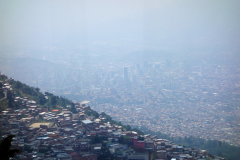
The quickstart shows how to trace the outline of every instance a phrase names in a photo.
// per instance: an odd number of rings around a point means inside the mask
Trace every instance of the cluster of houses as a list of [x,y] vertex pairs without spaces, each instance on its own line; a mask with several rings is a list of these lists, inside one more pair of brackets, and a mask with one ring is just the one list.
[[0,81],[1,84],[3,84],[1,88],[0,89],[1,90],[3,91],[4,95],[5,96],[1,98],[0,101],[1,101],[7,98],[7,92],[8,90],[12,90],[11,85],[9,83],[5,83],[4,85],[3,81]]
[[[78,113],[74,114],[70,111],[66,109],[54,109],[50,111],[48,108],[42,108],[37,105],[36,101],[30,100],[26,97],[15,97],[14,101],[24,104],[26,107],[22,109],[14,109],[8,108],[0,113],[0,128],[1,140],[8,135],[16,135],[12,143],[12,147],[23,151],[17,156],[19,160],[95,160],[104,155],[109,155],[116,158],[128,160],[146,160],[154,158],[160,160],[202,160],[207,159],[208,155],[206,151],[202,150],[201,151],[191,148],[187,148],[177,145],[170,141],[165,139],[160,139],[156,136],[150,135],[138,135],[138,133],[133,131],[127,131],[121,126],[108,123],[105,118],[100,116],[97,118],[86,114],[87,109],[89,112],[90,107],[75,102],[75,106]],[[224,160],[224,158],[218,158],[218,160]],[[7,88],[11,89],[11,85]]]
[[[12,134],[16,135],[15,139],[12,143],[12,147],[20,149],[24,152],[18,155],[18,158],[22,160],[32,160],[47,159],[51,160],[56,159],[61,160],[65,159],[80,160],[90,159],[93,160],[98,158],[102,154],[107,154],[103,150],[103,145],[105,146],[111,155],[123,159],[148,159],[152,156],[148,152],[155,153],[155,159],[168,160],[201,160],[207,158],[207,151],[201,151],[177,145],[170,141],[165,139],[158,139],[157,136],[145,135],[138,135],[137,132],[131,131],[126,131],[120,126],[105,122],[105,118],[101,116],[97,118],[85,115],[85,110],[90,108],[76,104],[76,107],[79,112],[78,114],[74,114],[66,109],[50,112],[45,108],[36,107],[33,109],[29,107],[25,109],[12,110],[8,109],[1,113],[0,126],[3,135],[7,135]],[[33,117],[34,121],[26,121],[25,116],[24,119],[21,115]],[[103,141],[99,142],[92,142],[92,140],[97,137],[99,139],[103,138]],[[120,143],[120,139],[124,137],[127,139],[127,143]],[[33,124],[41,124],[35,126]],[[41,122],[43,119],[45,123]]]

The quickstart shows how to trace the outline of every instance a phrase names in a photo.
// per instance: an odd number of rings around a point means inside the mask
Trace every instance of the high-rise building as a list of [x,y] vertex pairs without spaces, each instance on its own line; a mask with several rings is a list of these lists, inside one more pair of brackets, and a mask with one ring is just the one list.
[[123,76],[125,80],[128,79],[128,67],[124,67],[123,74]]

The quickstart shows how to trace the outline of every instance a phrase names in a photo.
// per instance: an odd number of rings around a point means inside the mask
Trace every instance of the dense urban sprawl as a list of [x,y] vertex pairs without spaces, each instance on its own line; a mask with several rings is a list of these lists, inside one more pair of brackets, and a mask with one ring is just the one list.
[[[2,138],[6,137],[8,135],[16,135],[12,144],[13,148],[22,150],[23,152],[16,157],[21,160],[39,160],[43,159],[48,160],[62,160],[66,159],[71,160],[82,160],[111,159],[115,158],[132,160],[135,159],[149,160],[147,159],[178,160],[199,160],[208,159],[208,153],[204,150],[197,150],[193,148],[186,148],[180,145],[177,145],[166,139],[158,139],[158,137],[154,135],[140,135],[136,132],[129,130],[128,131],[122,126],[107,122],[104,113],[96,116],[90,116],[89,113],[93,112],[88,105],[77,103],[74,106],[77,111],[75,114],[67,109],[61,108],[43,108],[38,105],[36,101],[32,100],[27,97],[14,97],[14,103],[20,103],[22,107],[17,109],[12,108],[8,108],[0,113],[0,127]],[[3,85],[2,89],[5,93],[12,91],[11,85],[8,82]],[[218,157],[218,160],[224,160],[224,158]],[[44,98],[48,99],[47,94]]]
[[[144,126],[154,131],[158,131],[176,137],[194,136],[209,139],[221,140],[233,145],[239,146],[240,142],[240,127],[239,123],[240,119],[240,104],[239,91],[240,83],[239,79],[240,71],[236,64],[227,64],[219,65],[201,60],[197,61],[172,61],[168,60],[151,63],[146,61],[132,65],[126,62],[112,63],[92,63],[90,67],[87,62],[79,64],[72,60],[70,65],[62,59],[57,62],[54,67],[47,63],[43,65],[38,60],[35,68],[30,69],[26,75],[18,78],[31,85],[40,87],[42,91],[50,91],[57,95],[63,96],[79,102],[88,100],[90,106],[99,112],[105,112],[123,123],[139,127]],[[68,67],[64,68],[61,64],[66,63]],[[24,69],[20,67],[16,69],[19,72]],[[49,69],[44,69],[44,67],[49,67]],[[30,59],[28,63],[32,63]]]

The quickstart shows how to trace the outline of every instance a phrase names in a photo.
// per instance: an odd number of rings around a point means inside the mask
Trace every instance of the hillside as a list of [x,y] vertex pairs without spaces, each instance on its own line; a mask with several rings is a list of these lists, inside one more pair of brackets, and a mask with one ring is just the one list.
[[[41,93],[39,88],[34,88],[15,80],[11,79],[4,75],[0,75],[0,111],[8,112],[12,110],[23,110],[28,108],[31,112],[31,116],[36,117],[40,117],[41,113],[34,111],[35,108],[42,109],[42,111],[49,111],[52,113],[56,111],[61,114],[67,113],[70,114],[69,120],[78,120],[77,116],[85,115],[86,120],[90,120],[93,121],[99,119],[101,120],[101,124],[105,124],[120,128],[121,128],[122,133],[127,134],[130,132],[137,133],[139,141],[142,138],[147,144],[147,140],[152,141],[157,145],[156,137],[154,140],[155,134],[159,138],[165,139],[164,142],[166,143],[171,141],[180,146],[191,148],[199,148],[207,150],[207,152],[213,155],[217,155],[219,154],[229,159],[238,159],[240,152],[240,148],[235,146],[231,146],[226,143],[222,143],[221,148],[218,141],[210,140],[206,140],[192,137],[178,138],[173,138],[163,134],[150,131],[144,127],[137,129],[139,127],[133,128],[129,125],[125,125],[120,122],[113,120],[113,118],[103,113],[100,114],[93,110],[88,106],[83,105],[85,104],[74,103],[70,100],[62,97],[56,96],[51,93]],[[135,142],[130,143],[131,136],[128,136],[128,138],[117,138],[117,142],[134,146]],[[58,127],[62,125],[67,125],[67,122],[52,121],[47,119],[45,122],[51,122],[51,126],[57,125]],[[41,122],[43,125],[44,118],[31,118],[32,119],[27,121],[29,127],[33,122]],[[91,141],[102,142],[107,139],[104,135],[102,140],[97,137],[91,137]],[[91,128],[86,128],[85,132],[87,132],[91,135],[93,133],[99,133]],[[157,153],[157,151],[153,150],[152,154],[152,158],[155,152]],[[21,118],[22,117],[29,118],[23,115],[22,114]],[[144,133],[148,134],[150,135],[144,135]],[[85,119],[81,119],[82,122]],[[0,134],[5,135],[1,132]]]
[[[72,112],[76,113],[76,111],[74,108],[74,103],[71,101],[65,98],[53,95],[52,93],[45,92],[44,94],[40,92],[40,89],[38,88],[31,87],[18,81],[16,81],[12,79],[8,79],[6,75],[1,75],[0,78],[1,84],[3,88],[0,91],[0,99],[2,99],[0,102],[0,111],[4,111],[7,107],[15,109],[22,108],[26,107],[27,103],[20,103],[20,101],[15,100],[20,98],[20,97],[34,101],[38,106],[43,108],[46,107],[50,109],[66,108],[66,106],[68,106]],[[8,96],[4,99],[3,100],[5,92]]]

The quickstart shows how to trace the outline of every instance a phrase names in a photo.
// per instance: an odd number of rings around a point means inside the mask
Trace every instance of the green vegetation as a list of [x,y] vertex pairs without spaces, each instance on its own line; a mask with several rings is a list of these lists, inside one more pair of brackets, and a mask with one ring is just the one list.
[[2,89],[1,88],[0,86],[0,99],[4,98],[5,96],[5,95]]
[[[2,111],[8,108],[15,108],[19,107],[19,104],[15,103],[14,100],[14,95],[12,91],[7,91],[7,97],[6,99],[2,99],[0,102],[0,111]],[[4,95],[2,98],[3,98],[6,96]],[[0,93],[1,95],[3,94],[1,93]]]
[[228,159],[237,160],[240,156],[240,147],[230,145],[230,144],[224,142],[220,142],[216,140],[207,140],[199,138],[191,137],[184,137],[186,138],[181,138],[175,139],[173,140],[177,143],[182,144],[188,147],[192,147],[201,149],[208,150],[206,151],[212,155],[219,155],[221,152],[221,156],[222,156]]
[[[127,131],[134,131],[141,135],[145,134],[156,135],[159,137],[157,138],[167,139],[185,147],[203,149],[212,155],[218,155],[221,153],[222,156],[228,159],[237,160],[240,156],[240,147],[230,145],[230,144],[223,142],[220,148],[219,141],[215,140],[207,140],[199,138],[192,137],[178,138],[174,138],[160,132],[154,132],[147,129],[146,127],[134,128],[128,125],[124,125],[120,122],[115,121],[110,116],[103,112],[100,114],[89,107],[88,106],[84,113],[89,116],[93,116],[96,118],[102,117],[104,124],[108,122],[112,125],[122,126],[122,130]],[[37,102],[38,106],[51,109],[58,108],[64,108],[69,107],[68,109],[74,113],[77,113],[73,102],[63,97],[56,96],[49,92],[41,93],[39,88],[30,87],[18,81],[10,80],[5,75],[0,75],[0,87],[0,99],[4,98],[5,96],[2,89],[3,84],[8,83],[12,86],[13,90],[11,91],[7,90],[7,98],[0,101],[0,112],[8,108],[14,108],[14,109],[27,107],[24,103],[18,102],[14,102],[14,98],[18,96],[21,97],[27,97],[31,100],[35,100]],[[130,137],[124,136],[119,139],[119,143],[128,144]],[[101,137],[97,137],[93,139],[92,138],[91,143],[96,143],[101,142],[105,139]],[[107,156],[103,155],[99,155],[104,159]],[[104,146],[102,149],[104,150]]]
[[62,108],[60,107],[66,108],[66,106],[70,106],[70,111],[74,112],[72,113],[77,113],[75,106],[73,102],[65,98],[58,96],[53,95],[53,94],[48,92],[42,93],[39,88],[34,88],[22,83],[19,81],[15,81],[12,79],[8,79],[8,77],[4,75],[0,75],[0,81],[4,82],[0,84],[0,99],[4,97],[5,96],[3,92],[1,89],[4,83],[8,83],[7,82],[11,85],[13,90],[11,91],[7,90],[7,99],[0,101],[0,111],[2,111],[8,108],[13,108],[17,109],[18,108],[23,108],[27,106],[23,103],[19,102],[14,102],[14,98],[17,97],[27,97],[28,99],[36,101],[37,105],[44,108],[54,109],[57,108]]
[[99,136],[98,135],[94,136],[92,139],[91,137],[91,142],[89,143],[93,144],[102,143],[104,143],[102,142],[107,140],[107,137]]
[[97,112],[93,110],[92,111],[90,107],[89,107],[85,110],[85,114],[89,116],[94,116],[95,118],[99,118],[99,116],[98,112]]
[[2,111],[8,108],[8,105],[9,103],[7,99],[0,101],[0,111]]
[[116,159],[116,157],[115,159],[113,155],[111,155],[111,154],[108,148],[108,146],[107,148],[105,143],[104,142],[101,148],[101,153],[98,157],[98,160],[103,160],[110,159],[111,160]]
[[227,143],[223,142],[221,144],[221,148],[219,141],[215,140],[208,140],[200,138],[193,137],[193,136],[181,138],[182,137],[174,138],[169,136],[161,133],[162,132],[156,132],[148,130],[146,127],[141,127],[140,129],[144,131],[144,133],[152,135],[156,135],[159,137],[157,138],[167,139],[175,143],[183,146],[189,148],[195,148],[205,150],[212,155],[219,155],[221,152],[221,156],[232,160],[238,160],[240,156],[240,147],[236,146],[233,146]]
[[130,140],[130,137],[128,136],[121,136],[118,141],[119,143],[124,144],[129,144]]

